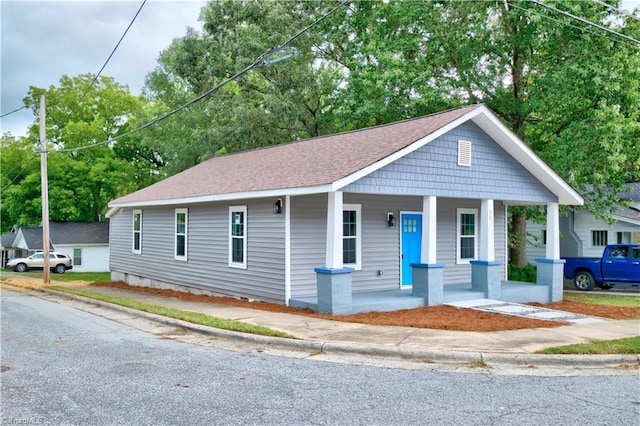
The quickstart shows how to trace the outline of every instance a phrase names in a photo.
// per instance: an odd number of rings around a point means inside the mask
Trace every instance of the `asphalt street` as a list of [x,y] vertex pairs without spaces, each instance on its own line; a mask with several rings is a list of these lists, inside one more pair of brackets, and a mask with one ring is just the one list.
[[85,312],[68,303],[3,290],[1,304],[2,424],[89,424],[93,425],[130,424],[285,424],[289,425],[328,424],[402,425],[407,424],[464,425],[587,425],[596,424],[635,425],[640,417],[637,375],[592,376],[494,375],[489,368],[468,370],[432,368],[428,365],[410,367],[394,364],[363,365],[359,363],[326,362],[314,353],[289,357],[261,353],[259,349],[220,349],[211,338],[190,341],[185,332],[164,325],[147,323],[148,331],[122,313],[118,322],[104,318],[100,311]]

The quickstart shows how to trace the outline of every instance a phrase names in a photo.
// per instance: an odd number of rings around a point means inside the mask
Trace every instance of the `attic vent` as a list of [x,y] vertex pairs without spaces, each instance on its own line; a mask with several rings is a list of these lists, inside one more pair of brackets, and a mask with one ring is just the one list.
[[471,142],[467,141],[459,140],[458,143],[458,166],[471,166]]

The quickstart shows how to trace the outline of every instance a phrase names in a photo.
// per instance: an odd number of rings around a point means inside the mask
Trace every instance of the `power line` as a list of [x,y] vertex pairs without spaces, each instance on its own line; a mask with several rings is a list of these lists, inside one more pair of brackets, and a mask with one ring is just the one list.
[[640,41],[628,36],[612,30],[608,28],[590,21],[567,12],[561,10],[537,0],[529,0],[529,1],[542,7],[552,11],[558,13],[599,29],[617,36],[623,38],[636,44],[640,45]]
[[[137,18],[145,4],[147,0],[143,0],[141,5],[124,32],[101,68],[95,76],[91,83],[87,89],[80,98],[78,103],[82,102],[82,101],[91,90],[102,72],[105,68],[123,40],[129,30]],[[23,109],[27,108],[27,106],[23,106],[4,114],[0,115],[0,118],[3,118],[7,116],[17,112]]]
[[145,124],[125,133],[103,141],[80,147],[65,149],[61,149],[54,152],[73,152],[91,148],[107,144],[147,128],[171,116],[196,103],[215,92],[224,86],[245,74],[254,68],[271,64],[287,58],[294,54],[295,48],[289,47],[287,45],[321,22],[341,7],[348,3],[351,0],[345,0],[337,6],[325,14],[320,18],[277,47],[266,52],[256,59],[253,63],[222,82],[186,103],[163,115],[152,120]]
[[553,18],[547,15],[519,6],[515,4],[511,4],[510,6],[521,10],[528,14],[533,13],[536,15],[556,23],[576,29],[582,32],[584,32],[611,40],[615,41],[611,36],[582,27],[577,26],[572,24],[568,22]]
[[143,1],[138,10],[127,27],[114,48],[99,71],[95,76],[93,80],[87,89],[83,94],[78,102],[78,103],[82,102],[82,101],[91,90],[104,69],[116,51],[131,27],[140,13],[142,9],[145,5],[147,0],[143,0]]
[[602,6],[612,11],[617,13],[640,21],[640,17],[635,16],[634,14],[625,10],[616,8],[615,6],[606,3],[606,2],[599,0],[592,0],[593,2]]
[[0,115],[0,118],[2,118],[17,112],[28,107],[24,106],[22,106],[7,113]]

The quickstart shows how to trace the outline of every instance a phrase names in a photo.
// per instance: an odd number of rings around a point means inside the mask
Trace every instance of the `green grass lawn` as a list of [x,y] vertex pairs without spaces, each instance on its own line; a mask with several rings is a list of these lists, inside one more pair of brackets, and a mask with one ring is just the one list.
[[545,354],[640,354],[640,336],[626,338],[613,340],[595,342],[557,347],[549,348],[539,352]]
[[87,290],[72,287],[58,286],[48,286],[49,289],[81,296],[127,307],[140,311],[177,319],[196,324],[227,330],[259,335],[290,338],[291,336],[285,333],[265,327],[246,323],[234,320],[221,318],[195,312],[188,311],[142,302],[132,300],[122,297],[104,294]]
[[640,307],[640,295],[636,296],[603,295],[587,293],[564,293],[563,298],[564,300],[607,305],[613,306],[630,307]]
[[[110,272],[78,272],[68,271],[63,274],[51,273],[49,278],[53,281],[58,281],[69,282],[74,281],[97,282],[107,282],[111,281]],[[30,272],[20,273],[19,276],[43,279],[43,271],[31,271]],[[13,273],[13,271],[9,269],[3,269],[3,273]]]

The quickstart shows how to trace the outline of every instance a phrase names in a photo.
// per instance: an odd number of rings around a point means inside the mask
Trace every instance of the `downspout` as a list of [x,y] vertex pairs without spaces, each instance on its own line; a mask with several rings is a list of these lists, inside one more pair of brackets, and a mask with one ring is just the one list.
[[285,269],[285,303],[288,307],[290,302],[291,296],[291,240],[290,213],[291,215],[290,204],[291,198],[289,194],[285,198]]

